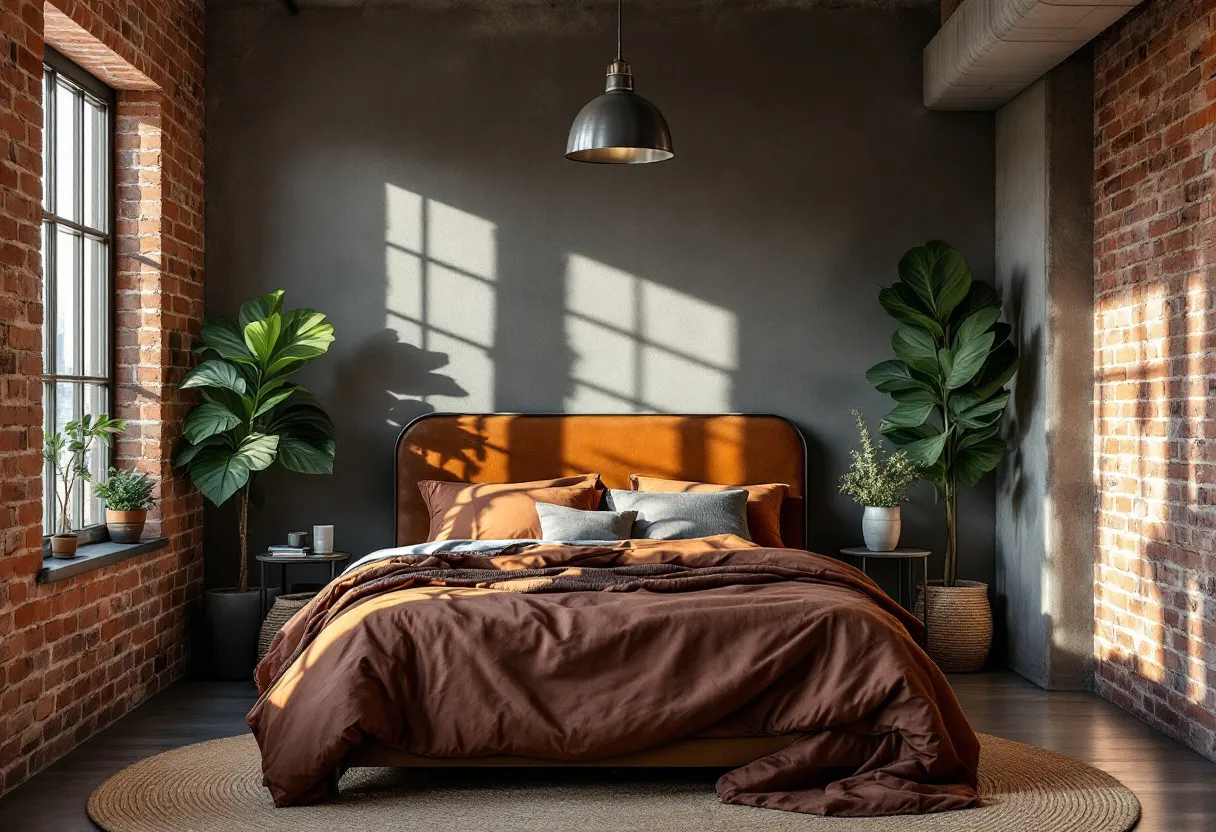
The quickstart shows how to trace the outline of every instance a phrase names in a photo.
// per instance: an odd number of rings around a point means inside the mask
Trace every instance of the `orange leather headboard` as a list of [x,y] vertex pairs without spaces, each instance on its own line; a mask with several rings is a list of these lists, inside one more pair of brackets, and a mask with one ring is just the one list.
[[787,546],[805,548],[806,445],[798,427],[780,417],[764,415],[538,414],[428,414],[413,421],[401,432],[396,449],[396,541],[399,546],[426,541],[430,520],[417,483],[429,479],[476,483],[500,483],[554,478],[582,473],[598,473],[608,488],[628,489],[630,473],[673,479],[732,484],[788,483],[790,490],[782,511],[782,537]]

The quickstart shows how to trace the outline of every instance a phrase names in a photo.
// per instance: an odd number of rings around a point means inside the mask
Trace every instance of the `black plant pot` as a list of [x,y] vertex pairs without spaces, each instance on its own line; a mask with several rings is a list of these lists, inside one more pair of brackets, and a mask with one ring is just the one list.
[[240,591],[230,588],[205,591],[204,610],[205,624],[210,653],[210,667],[213,678],[228,680],[251,679],[257,660],[257,642],[261,618],[260,596],[257,590]]

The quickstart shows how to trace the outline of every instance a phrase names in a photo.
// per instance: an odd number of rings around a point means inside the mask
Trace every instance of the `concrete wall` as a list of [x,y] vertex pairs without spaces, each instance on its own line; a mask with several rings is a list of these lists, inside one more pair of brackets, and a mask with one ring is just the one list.
[[[658,104],[672,125],[676,156],[670,163],[630,168],[577,165],[562,158],[573,114],[601,89],[614,35],[610,11],[447,12],[306,10],[293,18],[271,3],[250,7],[213,2],[208,19],[208,312],[232,315],[246,297],[283,286],[290,302],[327,311],[338,332],[332,353],[300,376],[330,409],[340,434],[335,476],[325,480],[273,472],[265,478],[265,505],[250,521],[255,547],[317,522],[335,522],[339,546],[362,552],[392,541],[392,448],[401,425],[429,410],[631,410],[774,412],[797,420],[811,442],[811,546],[827,552],[859,540],[860,509],[835,492],[855,436],[849,410],[860,406],[875,426],[891,404],[865,384],[864,369],[888,356],[892,323],[875,300],[906,248],[938,236],[963,248],[979,278],[993,278],[993,116],[926,112],[920,104],[920,51],[936,29],[935,12],[819,12],[733,8],[661,15],[640,9],[627,17],[625,50],[640,92]],[[961,575],[989,582],[992,578],[993,488],[990,480],[962,496]],[[942,549],[941,513],[924,486],[904,513],[905,542]],[[232,526],[226,512],[208,517],[208,583],[231,581]]]
[[996,526],[996,587],[998,615],[1006,622],[1004,648],[1009,666],[1044,688],[1088,688],[1091,678],[1093,505],[1092,464],[1092,260],[1086,245],[1092,234],[1091,172],[1092,168],[1092,72],[1087,56],[1067,60],[1002,108],[996,115],[996,279],[1023,358],[1003,431],[1012,449],[997,473]]

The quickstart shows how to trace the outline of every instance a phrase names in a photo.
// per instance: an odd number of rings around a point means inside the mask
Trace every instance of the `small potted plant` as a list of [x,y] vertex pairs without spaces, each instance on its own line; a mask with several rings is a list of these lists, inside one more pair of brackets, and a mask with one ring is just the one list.
[[147,512],[154,502],[152,493],[155,482],[145,473],[118,469],[110,467],[107,481],[96,486],[95,493],[106,503],[106,526],[111,541],[118,543],[137,543],[141,538],[147,517]]
[[87,463],[88,454],[97,439],[110,446],[113,436],[125,432],[126,420],[112,419],[106,414],[90,415],[67,423],[62,432],[44,434],[43,458],[50,466],[56,485],[54,492],[58,510],[58,534],[51,534],[51,550],[54,557],[69,558],[75,556],[78,542],[75,532],[71,527],[71,502],[76,483],[91,481]]
[[853,414],[860,433],[860,447],[850,450],[851,462],[850,469],[840,480],[840,491],[851,497],[864,508],[862,524],[863,539],[868,550],[878,552],[894,551],[898,543],[901,526],[900,505],[907,500],[909,488],[922,476],[920,470],[903,451],[888,455],[882,450],[881,441],[874,442],[860,412],[854,409]]

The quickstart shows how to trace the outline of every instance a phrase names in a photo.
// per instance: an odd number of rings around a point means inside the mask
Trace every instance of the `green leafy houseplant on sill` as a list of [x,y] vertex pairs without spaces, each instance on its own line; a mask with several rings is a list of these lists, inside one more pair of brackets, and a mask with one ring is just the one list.
[[58,557],[71,557],[75,555],[78,541],[71,525],[71,504],[76,482],[84,483],[92,480],[87,464],[88,454],[97,440],[109,446],[115,437],[126,430],[126,420],[112,419],[106,414],[86,415],[81,420],[68,421],[62,432],[44,434],[43,457],[50,467],[55,481],[54,495],[57,505],[58,533],[51,536],[52,555]]
[[95,486],[95,493],[106,503],[106,524],[110,540],[119,543],[135,543],[140,540],[146,522],[148,509],[154,504],[153,490],[154,482],[147,473],[123,470],[110,467],[106,481]]
[[175,453],[174,466],[186,468],[190,480],[209,501],[218,507],[237,497],[239,549],[238,585],[235,589],[207,591],[206,609],[212,644],[212,670],[222,678],[248,678],[256,658],[256,636],[261,617],[257,593],[248,589],[248,515],[251,483],[256,475],[276,463],[291,471],[308,474],[332,474],[335,446],[334,424],[310,391],[288,379],[308,362],[326,353],[335,336],[323,313],[307,309],[283,310],[283,290],[244,303],[237,321],[211,316],[204,318],[196,351],[206,359],[181,381],[181,389],[198,389],[203,399],[183,420],[181,439]]
[[852,411],[859,430],[860,447],[850,450],[851,462],[850,469],[840,480],[840,491],[851,497],[864,508],[862,527],[866,546],[870,551],[889,552],[897,547],[901,526],[900,505],[907,500],[909,488],[921,477],[921,472],[904,451],[889,455],[884,452],[880,441],[874,441],[860,412]]
[[945,242],[932,241],[907,252],[899,263],[899,282],[879,292],[879,304],[899,322],[891,343],[895,358],[877,364],[867,372],[867,379],[879,390],[890,394],[897,403],[881,424],[880,432],[924,471],[944,507],[946,526],[945,566],[942,585],[929,588],[929,618],[955,619],[930,623],[930,652],[944,669],[977,670],[986,657],[992,635],[986,585],[957,580],[957,503],[959,483],[972,486],[1000,463],[1007,449],[999,434],[999,422],[1011,395],[1005,388],[1018,369],[1018,352],[1011,338],[1011,326],[1000,321],[1002,302],[992,285],[974,279],[962,253]]

